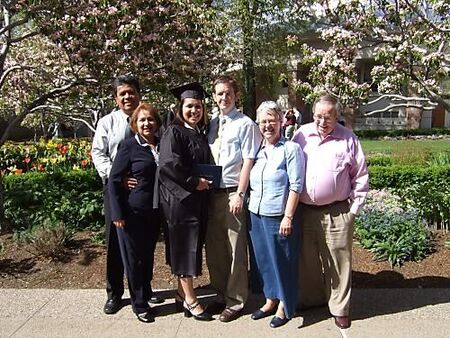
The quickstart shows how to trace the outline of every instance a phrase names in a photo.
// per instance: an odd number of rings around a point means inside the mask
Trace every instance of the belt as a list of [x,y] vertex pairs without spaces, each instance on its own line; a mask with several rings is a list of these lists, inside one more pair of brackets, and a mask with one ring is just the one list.
[[336,201],[328,204],[320,205],[314,205],[302,203],[300,203],[301,205],[312,208],[313,209],[317,209],[328,208],[328,207],[336,205],[340,203],[347,202],[348,202],[348,200],[345,200],[341,201]]
[[232,193],[237,191],[238,187],[236,186],[234,187],[222,188],[218,188],[214,189],[214,192],[217,193],[228,193],[226,194]]

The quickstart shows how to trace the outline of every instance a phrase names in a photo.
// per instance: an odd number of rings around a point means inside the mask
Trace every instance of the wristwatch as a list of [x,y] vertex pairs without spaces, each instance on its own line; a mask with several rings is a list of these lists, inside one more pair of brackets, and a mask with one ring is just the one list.
[[243,191],[239,192],[238,191],[238,195],[240,198],[244,198],[245,194],[245,192],[241,192]]

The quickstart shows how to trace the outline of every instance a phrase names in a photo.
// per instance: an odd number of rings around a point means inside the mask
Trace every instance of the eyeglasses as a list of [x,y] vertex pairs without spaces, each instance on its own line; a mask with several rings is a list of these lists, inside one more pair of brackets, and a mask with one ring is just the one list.
[[334,120],[335,118],[331,116],[314,115],[313,116],[314,120],[318,121],[323,120],[325,122],[330,122]]

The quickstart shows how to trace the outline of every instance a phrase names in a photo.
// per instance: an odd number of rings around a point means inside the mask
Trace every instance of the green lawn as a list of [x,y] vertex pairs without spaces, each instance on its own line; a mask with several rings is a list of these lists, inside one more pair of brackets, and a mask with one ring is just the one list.
[[363,150],[366,155],[381,154],[379,153],[392,154],[399,153],[403,154],[408,153],[425,153],[432,154],[430,153],[450,152],[450,139],[446,139],[444,140],[361,140]]

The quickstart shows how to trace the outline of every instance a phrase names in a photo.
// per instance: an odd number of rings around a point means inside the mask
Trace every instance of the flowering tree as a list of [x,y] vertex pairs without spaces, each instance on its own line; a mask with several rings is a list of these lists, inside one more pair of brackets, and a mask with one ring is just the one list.
[[[295,1],[298,7],[297,15],[313,19],[321,38],[329,44],[329,48],[324,50],[316,49],[303,45],[301,49],[302,63],[311,69],[309,79],[296,83],[296,88],[309,100],[314,99],[314,94],[322,90],[326,90],[339,96],[347,105],[358,107],[360,103],[366,101],[370,92],[370,87],[376,86],[379,93],[418,97],[439,103],[449,110],[450,105],[442,99],[450,94],[443,91],[442,80],[448,79],[450,68],[450,4],[446,0],[375,0],[367,1],[344,0],[336,2],[320,1],[316,2],[306,1]],[[356,78],[356,59],[361,55],[369,55],[374,59],[375,65],[371,72],[371,79],[364,82]],[[292,45],[299,43],[299,36],[290,36],[288,42]],[[424,106],[419,101],[418,106]]]
[[222,61],[220,52],[222,23],[217,19],[215,11],[209,1],[183,0],[137,0],[133,1],[115,0],[96,1],[92,0],[74,1],[27,1],[34,5],[46,5],[52,8],[46,12],[37,12],[34,18],[36,23],[49,38],[63,48],[70,56],[74,64],[86,67],[91,75],[103,83],[109,83],[112,77],[119,74],[130,73],[138,75],[145,85],[156,91],[166,91],[168,87],[193,79],[199,80],[208,79]]

